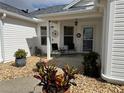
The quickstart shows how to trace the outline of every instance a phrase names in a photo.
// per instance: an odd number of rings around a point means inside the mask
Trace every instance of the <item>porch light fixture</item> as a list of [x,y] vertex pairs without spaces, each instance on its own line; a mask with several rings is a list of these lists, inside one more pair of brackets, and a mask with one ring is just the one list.
[[78,20],[76,18],[75,22],[75,26],[79,25],[78,24]]

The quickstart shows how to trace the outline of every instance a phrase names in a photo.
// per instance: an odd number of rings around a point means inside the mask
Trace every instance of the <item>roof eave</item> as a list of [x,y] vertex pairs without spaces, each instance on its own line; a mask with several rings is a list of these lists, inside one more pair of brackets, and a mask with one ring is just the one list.
[[86,10],[82,9],[74,11],[68,11],[60,12],[56,13],[46,14],[37,15],[36,17],[40,18],[45,17],[58,16],[67,15],[71,14],[82,13],[90,12],[94,12],[98,9],[95,7],[94,8]]
[[21,19],[35,23],[39,23],[41,21],[43,20],[38,20],[37,18],[37,20],[33,18],[28,17],[15,13],[4,10],[5,9],[0,9],[0,13],[4,13],[10,16],[11,16]]

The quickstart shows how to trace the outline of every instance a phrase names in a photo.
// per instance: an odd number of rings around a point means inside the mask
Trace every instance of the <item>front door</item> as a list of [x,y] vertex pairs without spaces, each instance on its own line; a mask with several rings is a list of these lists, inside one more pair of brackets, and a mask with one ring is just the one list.
[[69,50],[74,49],[74,36],[73,38],[74,31],[74,27],[72,26],[64,26],[64,45],[66,45],[67,46]]
[[83,32],[83,52],[88,52],[93,50],[93,27],[84,27]]

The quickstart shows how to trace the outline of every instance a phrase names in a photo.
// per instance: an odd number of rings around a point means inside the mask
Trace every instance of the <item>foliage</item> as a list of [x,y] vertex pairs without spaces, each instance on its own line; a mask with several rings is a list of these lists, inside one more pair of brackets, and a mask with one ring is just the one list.
[[72,85],[76,86],[76,83],[74,81],[75,77],[75,73],[76,75],[78,71],[76,71],[78,70],[73,67],[69,67],[69,65],[65,65],[64,69],[63,67],[64,75],[64,81],[62,82],[63,84],[62,85],[65,90],[66,90]]
[[99,58],[99,54],[95,52],[91,52],[89,53],[84,55],[84,59],[83,63],[84,67],[84,75],[90,76],[93,77],[99,77],[99,71],[97,63],[97,59]]
[[40,80],[40,83],[36,85],[39,86],[43,86],[43,90],[47,91],[45,92],[48,93],[57,93],[58,91],[65,90],[65,91],[72,85],[76,85],[74,82],[75,76],[74,76],[77,72],[77,70],[72,67],[69,67],[67,64],[63,69],[63,74],[61,74],[57,75],[57,67],[54,65],[46,65],[45,63],[41,63],[43,64],[40,64],[40,69],[38,66],[38,70],[39,74],[38,75],[34,75],[35,78]]
[[27,52],[23,49],[19,49],[15,52],[14,56],[16,57],[16,59],[26,58],[27,54]]
[[37,62],[36,65],[37,69],[39,70],[42,65],[44,65],[44,62]]

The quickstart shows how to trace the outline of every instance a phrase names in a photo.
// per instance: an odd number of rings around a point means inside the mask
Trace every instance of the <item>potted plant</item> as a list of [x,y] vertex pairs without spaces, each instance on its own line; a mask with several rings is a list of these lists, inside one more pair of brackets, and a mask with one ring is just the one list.
[[91,52],[89,53],[84,55],[83,68],[84,66],[84,75],[86,75],[92,77],[99,77],[100,76],[99,71],[100,73],[98,64],[97,59],[99,58],[99,54],[95,52]]
[[35,78],[40,80],[40,83],[35,86],[43,86],[42,90],[43,92],[44,93],[70,93],[70,90],[69,89],[71,85],[76,85],[74,81],[75,77],[75,75],[77,72],[77,70],[72,67],[70,67],[67,65],[62,69],[63,73],[64,74],[57,74],[58,71],[56,66],[54,65],[46,65],[45,63],[43,64],[42,64],[38,71],[39,73],[38,75],[34,75]]
[[15,65],[18,67],[22,67],[26,65],[26,60],[27,52],[23,49],[19,49],[15,52],[14,57],[15,55]]

